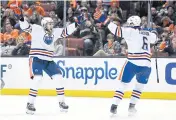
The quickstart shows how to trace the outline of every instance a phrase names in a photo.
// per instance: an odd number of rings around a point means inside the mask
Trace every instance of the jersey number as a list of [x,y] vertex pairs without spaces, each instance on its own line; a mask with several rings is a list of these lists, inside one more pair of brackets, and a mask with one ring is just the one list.
[[148,50],[148,42],[147,44],[148,39],[145,37],[143,37],[143,44],[142,49],[144,50]]

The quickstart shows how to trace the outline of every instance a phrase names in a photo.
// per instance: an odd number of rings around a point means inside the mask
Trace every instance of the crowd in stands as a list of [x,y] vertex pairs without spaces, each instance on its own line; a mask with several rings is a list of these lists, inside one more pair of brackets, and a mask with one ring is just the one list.
[[[128,17],[132,15],[136,15],[140,16],[142,21],[141,26],[144,29],[148,29],[148,9],[146,1],[131,1],[109,0],[103,0],[91,1],[87,0],[79,1],[75,0],[71,0],[66,3],[67,18],[66,16],[66,25],[76,21],[79,26],[78,30],[74,34],[70,36],[66,39],[60,39],[56,47],[55,56],[63,56],[65,52],[67,56],[125,56],[128,50],[124,38],[119,37],[120,32],[115,35],[111,34],[109,30],[107,29],[107,25],[110,21],[113,22],[119,26],[126,26],[126,21]],[[22,8],[24,17],[28,22],[32,24],[36,24],[40,25],[41,19],[46,16],[48,16],[52,18],[54,22],[54,27],[64,27],[64,18],[63,14],[64,10],[64,1],[44,1],[40,0],[36,1],[8,0],[10,1],[1,1],[1,31],[0,35],[1,45],[1,56],[28,56],[30,49],[31,41],[31,37],[30,33],[25,32],[20,29],[19,22],[14,13],[11,7],[15,6],[19,6]],[[151,52],[154,53],[156,49],[158,52],[158,56],[176,56],[176,1],[152,1],[151,4],[151,21],[150,23],[151,27],[157,31],[159,40],[156,47],[154,46],[152,47]],[[134,38],[135,41],[135,35]]]

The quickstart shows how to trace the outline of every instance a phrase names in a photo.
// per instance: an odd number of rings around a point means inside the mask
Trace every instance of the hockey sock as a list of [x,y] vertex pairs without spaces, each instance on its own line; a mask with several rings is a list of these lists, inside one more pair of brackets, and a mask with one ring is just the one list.
[[55,83],[54,83],[56,86],[56,91],[58,98],[59,102],[64,102],[64,92],[63,79],[62,75],[55,75],[52,77]]
[[31,82],[31,87],[29,93],[29,97],[28,100],[29,98],[28,102],[32,104],[34,104],[36,97],[38,93],[38,89],[42,78],[41,76],[34,76],[33,80],[29,81]]
[[142,92],[145,84],[138,83],[136,84],[131,96],[130,104],[135,105],[138,101],[140,98]]
[[113,104],[118,105],[122,99],[123,98],[125,89],[126,89],[127,83],[120,82],[120,86],[115,92],[115,94],[113,98]]

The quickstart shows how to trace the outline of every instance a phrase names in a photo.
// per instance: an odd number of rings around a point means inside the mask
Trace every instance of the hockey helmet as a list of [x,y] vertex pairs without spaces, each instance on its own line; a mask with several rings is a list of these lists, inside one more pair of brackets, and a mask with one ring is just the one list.
[[53,22],[52,18],[48,17],[44,17],[41,21],[41,25],[44,29],[46,31],[51,32],[54,26],[54,22]]
[[141,18],[138,16],[132,16],[128,18],[127,21],[128,26],[133,26],[131,27],[140,26],[141,22]]

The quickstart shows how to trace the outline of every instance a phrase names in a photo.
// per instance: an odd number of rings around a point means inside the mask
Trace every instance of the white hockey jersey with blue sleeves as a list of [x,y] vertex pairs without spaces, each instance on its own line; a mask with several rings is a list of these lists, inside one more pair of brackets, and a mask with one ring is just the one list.
[[155,43],[157,39],[157,35],[156,34],[149,31],[145,30],[136,29],[131,27],[120,27],[115,24],[111,22],[110,24],[109,22],[108,29],[110,30],[112,34],[117,35],[120,37],[124,38],[127,44],[128,48],[128,53],[127,57],[128,61],[129,61],[138,66],[144,66],[151,67],[151,52],[150,45],[151,43]]
[[[24,31],[30,31],[30,33],[32,37],[31,43],[31,47],[29,55],[29,57],[38,57],[40,59],[44,60],[51,61],[54,53],[55,45],[54,46],[55,41],[59,38],[62,38],[71,35],[76,29],[75,23],[70,24],[70,25],[65,28],[53,28],[53,30],[52,35],[49,36],[45,31],[43,27],[39,25],[33,24],[29,24],[25,19],[24,21],[20,21],[20,28]],[[31,32],[30,30],[31,28]]]

